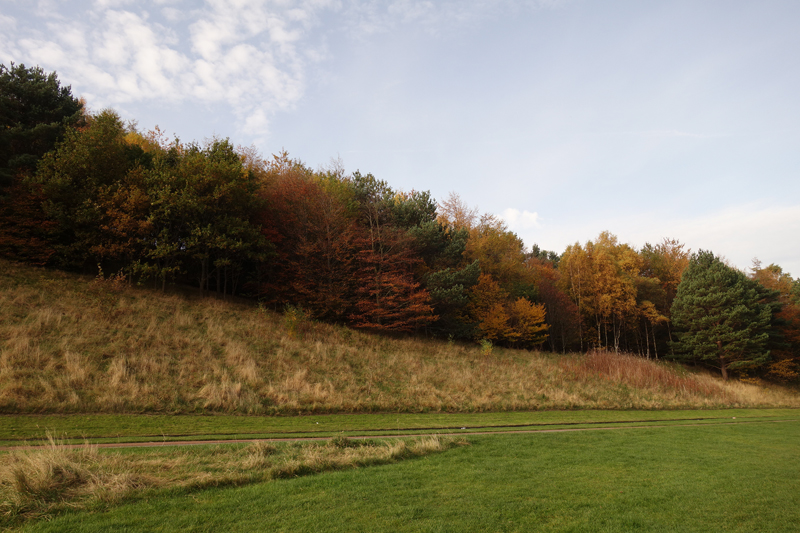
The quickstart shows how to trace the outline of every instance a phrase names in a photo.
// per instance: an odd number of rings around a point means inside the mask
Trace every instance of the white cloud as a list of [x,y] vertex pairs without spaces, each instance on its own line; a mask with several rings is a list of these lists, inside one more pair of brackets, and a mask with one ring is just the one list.
[[502,217],[506,222],[511,230],[517,233],[541,228],[540,218],[537,212],[523,211],[513,208],[507,208],[502,212]]
[[25,63],[35,63],[41,65],[61,65],[69,63],[70,59],[60,45],[53,42],[34,39],[24,39],[19,42],[22,49],[28,52],[31,61],[19,61]]
[[749,267],[752,259],[756,256],[766,264],[777,263],[796,276],[800,274],[800,251],[796,244],[800,238],[800,205],[780,206],[767,206],[755,204],[749,204],[731,207],[693,220],[675,224],[675,235],[694,249],[709,249],[720,255],[726,256],[738,267],[743,269]]
[[50,19],[55,18],[60,18],[58,15],[58,10],[59,4],[54,0],[39,0],[36,5],[35,8],[36,15],[42,18]]
[[17,22],[15,18],[0,14],[0,62],[7,65],[12,61],[17,60],[19,53],[12,37],[16,32]]
[[15,18],[10,16],[6,16],[0,13],[0,30],[3,30],[5,32],[13,32],[16,28],[17,22]]
[[[292,108],[304,95],[306,63],[320,60],[324,55],[309,38],[309,28],[316,24],[320,10],[336,8],[338,4],[329,0],[277,1],[208,0],[198,7],[184,10],[179,1],[155,0],[155,5],[124,0],[95,0],[89,12],[76,14],[70,24],[47,24],[47,34],[38,29],[60,15],[50,0],[42,0],[32,8],[22,28],[9,17],[0,16],[0,28],[7,38],[0,37],[0,54],[18,62],[37,63],[47,70],[57,70],[62,80],[72,84],[74,92],[97,98],[100,102],[88,102],[94,107],[115,106],[135,102],[198,102],[227,105],[241,129],[255,134],[267,132],[270,116],[277,111]],[[165,27],[152,19],[148,9],[157,9],[171,27]],[[17,43],[23,53],[16,53],[10,43]]]
[[328,26],[317,32],[323,13],[335,12],[332,27],[338,32],[351,30],[349,34],[381,32],[410,23],[433,33],[517,6],[541,6],[541,1],[529,2],[514,0],[489,1],[377,0],[206,0],[200,3],[177,0],[154,0],[145,3],[132,0],[91,0],[83,10],[68,10],[53,0],[40,0],[22,8],[28,14],[15,25],[11,17],[0,15],[0,55],[7,61],[37,63],[47,70],[57,70],[62,80],[73,85],[74,93],[98,99],[89,103],[94,107],[117,106],[140,102],[200,103],[228,106],[241,132],[266,134],[271,117],[277,112],[292,109],[304,96],[310,66],[328,57],[325,41]]

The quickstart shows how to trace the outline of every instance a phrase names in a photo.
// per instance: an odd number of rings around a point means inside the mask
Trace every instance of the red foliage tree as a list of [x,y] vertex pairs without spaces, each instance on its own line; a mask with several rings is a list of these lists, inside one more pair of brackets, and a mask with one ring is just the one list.
[[292,304],[303,306],[314,318],[342,321],[353,310],[354,288],[356,273],[355,257],[358,228],[354,218],[347,208],[347,189],[342,182],[317,175],[298,163],[287,164],[285,153],[270,165],[262,192],[268,206],[261,221],[268,239],[276,246],[277,256],[266,269],[266,276],[259,290],[265,299],[275,305]]
[[414,252],[412,241],[404,231],[383,224],[380,228],[372,227],[357,240],[361,248],[358,254],[360,268],[357,275],[358,284],[355,311],[350,317],[353,325],[357,327],[403,331],[412,331],[423,327],[435,321],[438,317],[434,315],[430,295],[414,278],[414,269],[422,260]]
[[50,241],[50,237],[57,227],[57,223],[46,215],[41,205],[45,198],[39,185],[33,184],[29,186],[18,181],[6,190],[7,197],[5,201],[0,200],[0,255],[11,259],[39,265],[46,264],[55,251]]

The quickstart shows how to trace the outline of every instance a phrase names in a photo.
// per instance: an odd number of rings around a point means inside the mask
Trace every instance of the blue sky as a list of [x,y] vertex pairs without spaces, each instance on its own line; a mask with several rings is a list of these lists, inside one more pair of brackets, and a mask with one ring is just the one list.
[[675,237],[693,249],[711,249],[744,270],[755,256],[800,278],[800,2],[793,1],[688,0],[684,1],[494,0],[425,1],[289,0],[255,1],[114,0],[74,1],[0,0],[0,60],[52,69],[96,110],[110,106],[145,130],[157,126],[188,141],[219,135],[242,145],[254,144],[266,155],[284,149],[315,169],[340,156],[347,170],[369,172],[402,190],[429,190],[440,200],[454,190],[470,205],[503,217],[527,244],[562,252],[567,245],[592,239],[607,229],[635,247]]

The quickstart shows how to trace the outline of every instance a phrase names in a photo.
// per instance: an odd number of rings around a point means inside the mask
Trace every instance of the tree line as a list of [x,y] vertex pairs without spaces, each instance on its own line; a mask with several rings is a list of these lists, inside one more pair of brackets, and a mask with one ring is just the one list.
[[560,254],[525,245],[500,218],[468,206],[454,193],[438,202],[426,191],[399,191],[369,173],[346,173],[340,161],[315,171],[284,151],[265,159],[252,147],[238,147],[223,139],[187,143],[166,137],[159,129],[143,133],[110,110],[92,113],[51,72],[12,64],[0,68],[0,255],[14,260],[80,272],[104,272],[164,290],[169,283],[192,284],[202,292],[252,297],[277,310],[290,308],[312,318],[378,330],[422,333],[452,340],[468,339],[518,348],[548,348],[556,353],[597,347],[638,353],[645,357],[682,359],[717,367],[722,374],[757,375],[788,381],[797,379],[800,354],[800,284],[776,265],[754,266],[749,276],[732,268],[710,251],[691,252],[673,238],[634,249],[606,231],[592,241],[570,245]]

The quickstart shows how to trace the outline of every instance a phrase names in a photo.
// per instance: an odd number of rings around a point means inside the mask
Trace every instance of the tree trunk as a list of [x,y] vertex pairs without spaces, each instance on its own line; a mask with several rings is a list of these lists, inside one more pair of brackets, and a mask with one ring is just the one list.
[[720,367],[722,376],[725,381],[729,380],[728,379],[728,375],[726,363],[724,355],[722,355],[722,341],[717,341],[719,357]]
[[654,346],[654,351],[655,359],[658,360],[659,358],[657,348],[655,332],[655,327],[654,325],[651,329]]

